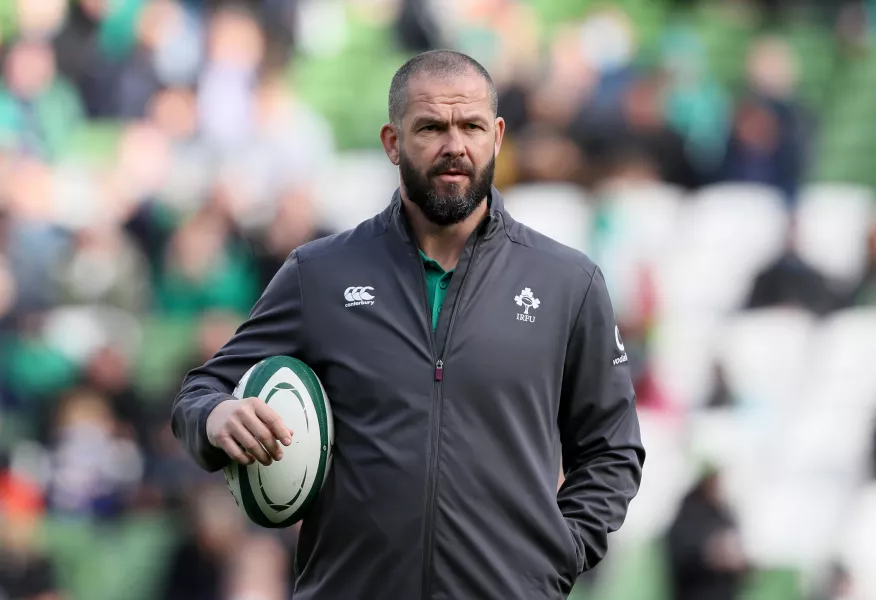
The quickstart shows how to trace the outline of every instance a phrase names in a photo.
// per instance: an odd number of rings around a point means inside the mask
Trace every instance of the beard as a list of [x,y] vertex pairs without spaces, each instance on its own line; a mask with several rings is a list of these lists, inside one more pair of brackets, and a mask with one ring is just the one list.
[[[409,200],[418,206],[428,220],[437,226],[449,226],[463,221],[475,211],[483,199],[489,195],[494,180],[495,156],[478,173],[465,159],[445,159],[434,165],[426,172],[419,171],[409,159],[405,153],[401,151],[399,159],[400,175]],[[435,179],[439,174],[452,169],[468,176],[468,183],[444,183]]]

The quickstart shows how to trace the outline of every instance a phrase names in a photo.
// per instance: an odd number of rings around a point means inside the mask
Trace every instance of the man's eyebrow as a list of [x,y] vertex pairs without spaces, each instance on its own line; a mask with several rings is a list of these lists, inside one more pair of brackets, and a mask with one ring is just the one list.
[[469,114],[461,116],[460,121],[464,122],[485,123],[489,121],[485,116],[478,114]]
[[446,122],[444,119],[435,115],[421,115],[414,118],[413,124],[441,124]]
[[[422,115],[414,118],[412,125],[415,126],[420,126],[433,124],[438,125],[443,125],[447,123],[447,120],[442,117],[434,115]],[[471,123],[486,124],[490,121],[485,116],[477,114],[467,114],[460,117],[457,121],[464,123]]]

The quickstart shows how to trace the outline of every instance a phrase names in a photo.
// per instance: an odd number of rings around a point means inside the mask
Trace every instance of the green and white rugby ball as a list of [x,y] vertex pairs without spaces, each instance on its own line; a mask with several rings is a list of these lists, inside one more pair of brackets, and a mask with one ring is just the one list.
[[300,521],[319,493],[331,468],[334,439],[334,427],[330,405],[322,385],[313,371],[301,361],[287,356],[273,356],[259,362],[244,374],[233,393],[237,399],[258,397],[276,411],[293,434],[291,446],[283,448],[283,458],[266,467],[257,461],[247,466],[232,461],[224,470],[226,482],[235,500],[251,521],[266,528],[285,528]]

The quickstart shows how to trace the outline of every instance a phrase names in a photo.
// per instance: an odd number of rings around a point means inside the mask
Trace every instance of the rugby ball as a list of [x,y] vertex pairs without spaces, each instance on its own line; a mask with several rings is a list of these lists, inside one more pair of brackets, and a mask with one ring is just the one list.
[[318,495],[331,468],[334,439],[334,428],[330,405],[322,385],[313,371],[301,361],[287,356],[273,356],[260,361],[244,374],[232,394],[238,399],[257,397],[279,414],[293,434],[291,446],[283,448],[283,458],[266,467],[257,461],[250,465],[242,465],[233,460],[224,470],[225,480],[237,504],[254,523],[267,528],[282,528],[290,526],[301,520]]

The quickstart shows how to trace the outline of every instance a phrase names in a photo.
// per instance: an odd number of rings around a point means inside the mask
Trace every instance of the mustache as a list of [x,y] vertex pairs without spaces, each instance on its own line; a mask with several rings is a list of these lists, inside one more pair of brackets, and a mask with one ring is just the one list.
[[428,175],[431,177],[437,176],[449,170],[455,170],[470,177],[474,176],[474,167],[466,161],[457,159],[444,159],[430,169]]

